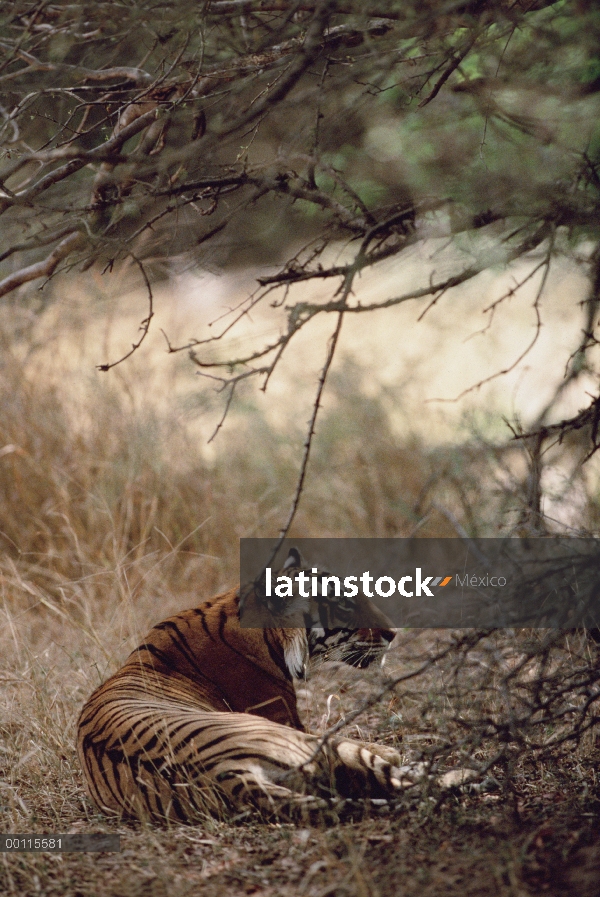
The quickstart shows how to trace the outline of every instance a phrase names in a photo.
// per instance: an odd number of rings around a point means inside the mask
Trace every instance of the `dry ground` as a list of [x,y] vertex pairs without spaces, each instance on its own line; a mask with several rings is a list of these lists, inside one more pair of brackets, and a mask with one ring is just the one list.
[[[600,751],[589,742],[586,751],[565,751],[551,763],[522,763],[514,776],[514,793],[450,794],[441,802],[427,796],[399,811],[327,825],[265,824],[249,820],[234,825],[224,820],[207,820],[203,826],[160,828],[113,822],[99,815],[86,796],[73,745],[75,718],[91,683],[81,663],[87,651],[73,633],[65,639],[65,624],[53,621],[48,610],[37,607],[12,618],[15,652],[3,655],[0,741],[0,830],[5,833],[120,832],[121,853],[1,855],[0,890],[7,894],[94,895],[173,897],[195,894],[296,894],[320,897],[327,895],[453,895],[600,894],[600,792],[596,772]],[[363,672],[328,663],[299,688],[299,703],[314,732],[320,731],[346,714],[385,681],[383,671]],[[403,702],[388,698],[348,727],[348,734],[395,744],[409,754],[436,739],[433,719],[424,718],[416,691]],[[386,674],[401,672],[445,635],[401,633],[386,663]],[[433,677],[419,686],[433,689]]]

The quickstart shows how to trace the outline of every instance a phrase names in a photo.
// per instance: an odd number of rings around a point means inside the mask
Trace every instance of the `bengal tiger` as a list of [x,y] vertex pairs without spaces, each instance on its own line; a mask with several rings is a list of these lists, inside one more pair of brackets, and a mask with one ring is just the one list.
[[[102,812],[149,820],[191,823],[209,814],[242,813],[252,808],[266,818],[295,815],[331,806],[333,797],[387,799],[415,781],[409,767],[400,768],[400,756],[392,749],[337,737],[325,741],[305,730],[298,713],[293,679],[302,676],[309,661],[317,656],[334,658],[362,668],[383,658],[395,635],[384,615],[365,598],[331,600],[331,596],[311,598],[310,619],[304,628],[285,629],[275,626],[259,629],[240,627],[240,591],[235,588],[192,609],[177,614],[154,627],[121,668],[91,695],[79,717],[77,749],[90,795]],[[303,569],[297,550],[292,549],[284,567],[290,576]],[[256,586],[245,598],[245,609],[259,603],[264,611],[264,596]],[[355,628],[365,611],[377,629]]]

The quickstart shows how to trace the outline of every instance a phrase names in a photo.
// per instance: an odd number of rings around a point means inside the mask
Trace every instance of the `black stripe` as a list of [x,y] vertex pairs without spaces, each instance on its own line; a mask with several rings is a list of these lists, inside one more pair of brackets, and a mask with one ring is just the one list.
[[[273,662],[284,674],[286,680],[291,681],[293,678],[285,662],[285,658],[283,653],[275,651],[269,639],[269,630],[265,629],[262,632],[263,641]],[[274,643],[281,649],[281,644],[277,641]],[[271,677],[275,682],[275,677]]]
[[[169,630],[169,634],[174,647],[178,649],[182,655],[188,662],[199,674],[203,678],[208,678],[198,663],[197,657],[190,646],[186,638],[176,624],[172,621],[166,621],[155,628],[161,628],[166,631]],[[168,664],[171,668],[174,664],[169,660]]]
[[206,621],[206,615],[204,612],[204,608],[208,607],[212,607],[212,603],[208,602],[201,607],[195,609],[191,612],[196,616],[200,616],[201,620],[202,627],[204,631],[215,644],[217,641],[210,630]]

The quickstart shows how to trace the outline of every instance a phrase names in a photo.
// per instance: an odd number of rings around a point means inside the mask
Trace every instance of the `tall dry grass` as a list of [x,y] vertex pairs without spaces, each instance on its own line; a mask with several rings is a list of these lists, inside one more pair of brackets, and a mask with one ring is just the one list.
[[[287,513],[297,475],[305,424],[301,419],[282,429],[268,422],[249,393],[218,437],[212,460],[205,451],[205,441],[213,426],[202,429],[186,407],[126,377],[72,384],[72,372],[45,379],[34,357],[21,354],[14,334],[5,336],[0,373],[0,565],[5,612],[13,622],[3,630],[12,645],[11,626],[27,627],[27,639],[20,630],[18,644],[27,643],[41,618],[60,627],[76,626],[84,653],[101,649],[117,656],[150,624],[170,610],[193,605],[237,580],[239,537],[275,535]],[[455,444],[426,444],[411,432],[408,413],[404,430],[392,424],[391,405],[398,419],[397,397],[369,389],[368,372],[348,358],[330,379],[328,403],[319,421],[306,486],[292,532],[299,536],[420,536],[495,535],[514,526],[526,500],[526,456],[521,447],[491,446],[467,433]],[[578,510],[581,524],[596,520],[598,503],[592,494]]]

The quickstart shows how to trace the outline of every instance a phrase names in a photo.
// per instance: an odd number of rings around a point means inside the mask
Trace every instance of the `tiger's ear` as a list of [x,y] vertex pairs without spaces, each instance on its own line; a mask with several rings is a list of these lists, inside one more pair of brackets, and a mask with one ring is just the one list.
[[302,559],[300,553],[296,547],[290,548],[288,556],[284,564],[282,569],[286,569],[290,567],[300,567],[302,564]]

